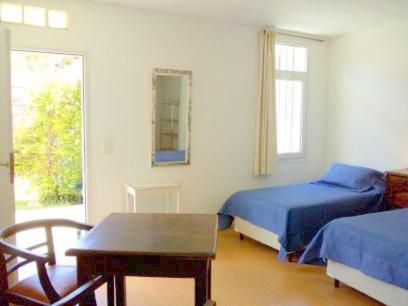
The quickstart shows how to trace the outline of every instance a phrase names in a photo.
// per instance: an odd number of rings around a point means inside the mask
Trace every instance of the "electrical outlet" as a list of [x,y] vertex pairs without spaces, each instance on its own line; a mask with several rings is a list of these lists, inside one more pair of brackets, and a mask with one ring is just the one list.
[[104,152],[108,154],[112,153],[114,149],[114,143],[112,138],[105,138],[104,143]]

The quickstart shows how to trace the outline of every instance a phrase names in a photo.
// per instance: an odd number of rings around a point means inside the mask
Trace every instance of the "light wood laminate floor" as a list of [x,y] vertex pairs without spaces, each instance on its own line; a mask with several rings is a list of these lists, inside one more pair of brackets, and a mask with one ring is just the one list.
[[[213,299],[221,306],[310,306],[314,305],[335,306],[349,306],[381,305],[380,303],[344,285],[338,289],[334,288],[332,279],[326,276],[325,268],[278,261],[276,251],[248,238],[243,241],[239,241],[239,235],[231,230],[220,232],[216,259],[213,263]],[[141,278],[127,277],[127,297],[129,306],[193,306],[194,285],[193,280],[182,279]],[[98,305],[105,305],[105,289],[98,292]]]

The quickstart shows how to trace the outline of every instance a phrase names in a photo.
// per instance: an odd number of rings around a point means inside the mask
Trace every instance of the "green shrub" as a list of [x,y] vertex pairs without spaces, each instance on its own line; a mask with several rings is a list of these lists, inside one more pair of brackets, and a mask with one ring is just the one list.
[[47,204],[79,203],[82,199],[82,141],[81,128],[82,124],[81,107],[81,83],[72,84],[59,81],[50,83],[38,95],[34,96],[29,106],[30,115],[25,124],[21,124],[16,130],[14,147],[17,152],[16,157],[16,175],[27,179],[38,192],[40,203]]

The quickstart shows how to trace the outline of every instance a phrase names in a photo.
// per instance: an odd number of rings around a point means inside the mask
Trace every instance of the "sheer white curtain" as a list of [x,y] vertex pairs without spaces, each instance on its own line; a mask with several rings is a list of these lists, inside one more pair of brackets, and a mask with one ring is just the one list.
[[276,166],[277,154],[276,110],[275,95],[275,32],[268,30],[260,30],[260,52],[259,75],[259,91],[257,104],[256,121],[255,150],[254,171],[254,175],[268,175],[274,172]]

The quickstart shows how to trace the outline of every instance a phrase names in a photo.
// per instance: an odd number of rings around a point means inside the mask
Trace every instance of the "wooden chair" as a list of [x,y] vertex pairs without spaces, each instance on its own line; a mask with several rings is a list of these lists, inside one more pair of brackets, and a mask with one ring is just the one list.
[[[76,266],[57,265],[54,247],[53,233],[52,229],[55,227],[65,227],[88,231],[92,226],[65,219],[50,219],[44,220],[32,221],[14,225],[8,227],[0,230],[0,306],[10,305],[9,304],[36,306],[54,305],[58,306],[65,305],[74,305],[86,299],[87,303],[96,305],[94,291],[106,282],[108,282],[108,304],[113,306],[113,278],[109,277],[99,276],[78,288],[77,283]],[[45,241],[24,249],[18,247],[5,240],[14,236],[18,233],[37,228],[45,228]],[[9,287],[9,276],[20,268],[30,263],[36,263],[37,274],[24,279]],[[34,253],[33,250],[47,247],[47,254],[42,254]]]

